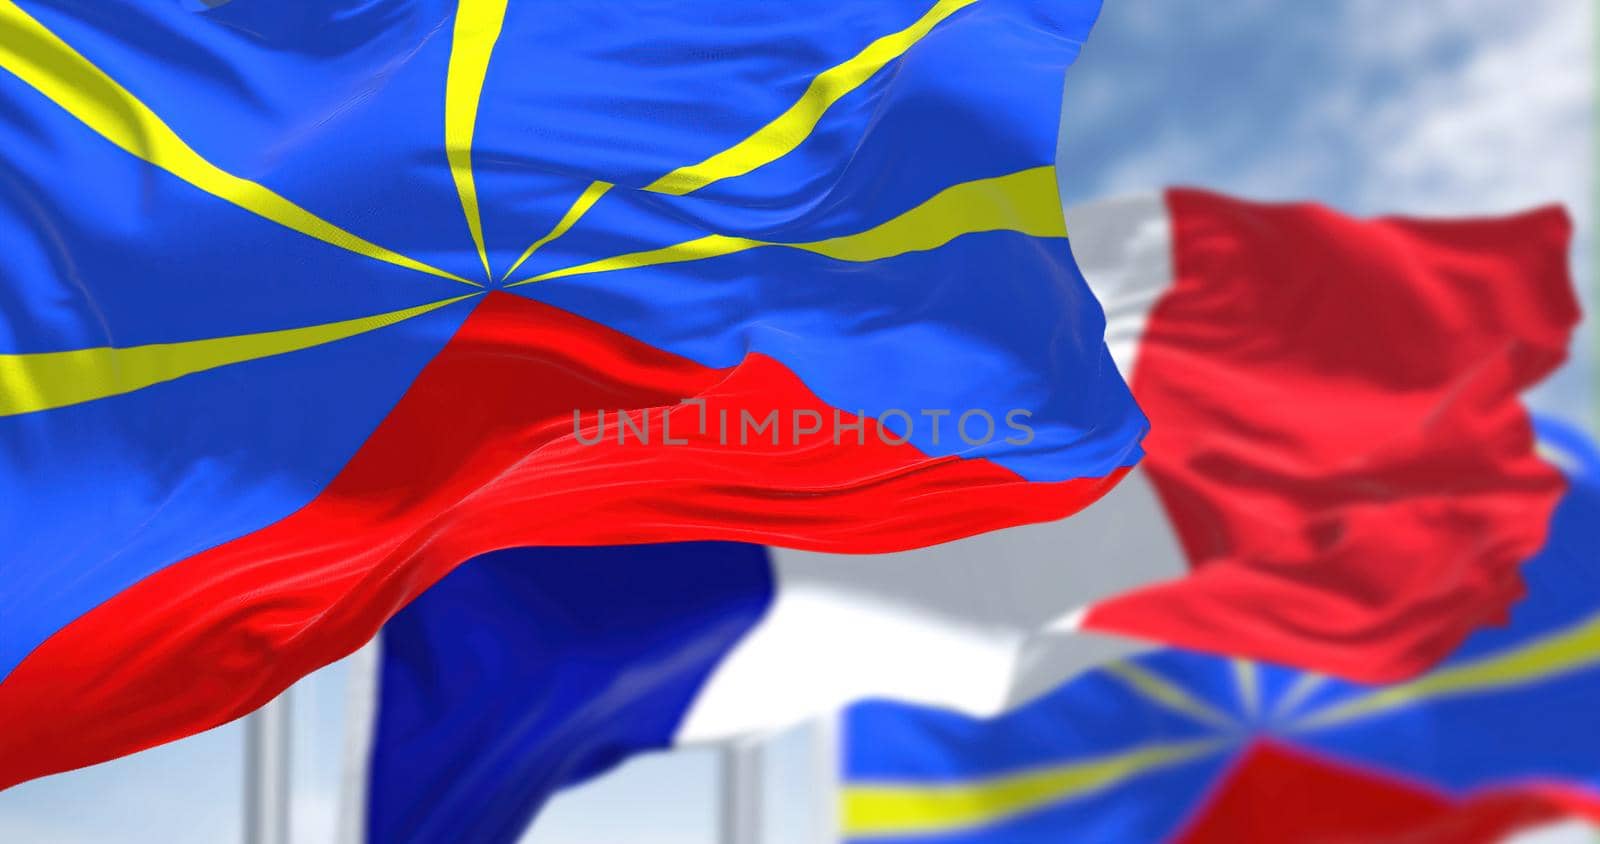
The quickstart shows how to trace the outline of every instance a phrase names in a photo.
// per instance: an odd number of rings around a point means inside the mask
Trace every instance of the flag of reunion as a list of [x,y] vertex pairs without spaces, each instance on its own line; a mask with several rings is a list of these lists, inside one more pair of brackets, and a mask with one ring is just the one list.
[[[1107,492],[1138,459],[1146,424],[1109,357],[1100,309],[1070,257],[1054,166],[1063,77],[1099,10],[1092,0],[883,0],[879,2],[535,2],[531,0],[288,0],[210,4],[92,0],[0,0],[0,608],[0,787],[113,757],[222,723],[260,706],[305,673],[357,649],[396,611],[467,558],[512,548],[726,539],[833,552],[890,552],[1070,514]],[[586,588],[602,583],[580,555],[557,563]]]
[[1014,528],[910,552],[856,558],[730,543],[498,551],[462,566],[396,616],[382,636],[363,817],[369,841],[514,841],[552,790],[587,779],[637,750],[717,740],[781,726],[864,697],[884,698],[981,717],[1025,703],[1092,664],[1164,641],[1315,669],[1366,682],[1398,679],[1430,668],[1480,625],[1501,619],[1522,590],[1517,567],[1541,546],[1564,485],[1559,471],[1536,456],[1530,420],[1517,397],[1562,360],[1577,313],[1567,265],[1569,222],[1559,209],[1474,221],[1356,220],[1313,205],[1260,205],[1187,189],[1160,196],[1101,202],[1068,211],[1080,264],[1108,312],[1110,347],[1154,425],[1143,463],[1101,501],[1067,521]]
[[844,718],[842,834],[850,843],[1043,844],[1065,840],[1234,844],[1241,842],[1398,842],[1432,844],[1503,841],[1513,830],[1573,813],[1600,822],[1600,734],[1592,726],[1600,701],[1600,574],[1593,562],[1600,536],[1600,454],[1584,435],[1556,422],[1540,424],[1551,453],[1569,468],[1572,485],[1555,512],[1548,544],[1525,567],[1529,595],[1514,607],[1508,625],[1479,631],[1434,670],[1410,681],[1384,686],[1366,686],[1280,667],[1169,650],[1099,669],[1002,718],[981,722],[945,712],[884,702],[858,704]]

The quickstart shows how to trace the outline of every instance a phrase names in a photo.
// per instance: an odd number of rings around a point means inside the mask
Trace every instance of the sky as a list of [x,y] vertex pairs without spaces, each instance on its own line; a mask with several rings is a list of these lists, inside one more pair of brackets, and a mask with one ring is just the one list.
[[[1263,200],[1318,200],[1354,214],[1499,214],[1552,201],[1566,203],[1581,232],[1574,260],[1586,302],[1592,302],[1594,21],[1589,0],[1325,0],[1287,3],[1270,0],[1107,0],[1104,14],[1067,81],[1059,161],[1068,203],[1189,184]],[[213,844],[239,839],[243,730],[237,724],[96,768],[40,780],[0,794],[0,842]],[[716,830],[717,755],[703,750],[645,757],[556,801],[530,832],[528,844],[610,844],[624,839],[679,844],[712,844]],[[338,808],[347,671],[336,665],[295,688],[294,842],[331,842]],[[814,779],[818,744],[801,731],[778,740],[765,757],[770,844],[816,841]],[[1577,341],[1578,359],[1530,399],[1535,408],[1594,425],[1594,333],[1585,327]]]

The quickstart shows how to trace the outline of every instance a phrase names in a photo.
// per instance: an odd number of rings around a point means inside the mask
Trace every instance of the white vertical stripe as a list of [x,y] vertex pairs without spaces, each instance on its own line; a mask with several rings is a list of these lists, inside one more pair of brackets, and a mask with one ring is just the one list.
[[[1102,501],[1074,517],[1052,524],[1021,527],[900,554],[843,556],[775,550],[776,596],[768,614],[716,669],[679,728],[679,742],[707,741],[786,726],[863,698],[881,697],[953,708],[977,715],[991,715],[1035,697],[1089,666],[1147,648],[1148,644],[1079,630],[1084,608],[1096,600],[1186,573],[1186,562],[1162,507],[1148,481],[1137,469]],[[1155,303],[1172,284],[1171,229],[1164,197],[1153,195],[1091,204],[1067,211],[1073,252],[1092,289],[1106,309],[1108,345],[1121,373],[1130,377],[1139,342]]]
[[[775,595],[767,614],[714,671],[678,729],[679,744],[757,736],[834,711],[858,699],[878,697],[953,708],[976,715],[991,715],[1024,702],[1093,665],[1150,647],[1144,643],[1079,630],[1084,609],[1094,601],[1187,572],[1184,557],[1151,485],[1137,469],[1099,503],[1070,519],[1050,524],[1025,526],[900,554],[845,556],[774,549]],[[1163,197],[1153,196],[1092,204],[1067,211],[1074,253],[1094,293],[1107,311],[1107,342],[1119,370],[1129,378],[1150,311],[1172,282],[1171,230]],[[375,643],[352,658],[349,772],[341,802],[341,843],[361,842],[377,667]],[[752,824],[759,822],[759,782],[747,773],[760,759],[747,745],[736,745],[724,759],[724,841],[754,834]],[[837,776],[838,748],[831,720],[819,761]],[[833,788],[820,789],[832,807]]]
[[1107,316],[1106,343],[1123,378],[1132,381],[1138,346],[1153,308],[1173,283],[1172,226],[1163,195],[1155,194],[1108,200],[1066,209],[1071,248],[1076,261]]
[[884,555],[840,556],[775,549],[776,595],[768,613],[716,669],[678,730],[679,742],[710,741],[787,726],[863,698],[881,697],[953,708],[977,715],[995,714],[1049,688],[1099,660],[1125,654],[1133,644],[1074,630],[1073,609],[1134,587],[1183,574],[1185,569],[1178,546],[1151,488],[1137,469],[1101,502],[1074,517],[1055,523],[1014,528],[915,551]]

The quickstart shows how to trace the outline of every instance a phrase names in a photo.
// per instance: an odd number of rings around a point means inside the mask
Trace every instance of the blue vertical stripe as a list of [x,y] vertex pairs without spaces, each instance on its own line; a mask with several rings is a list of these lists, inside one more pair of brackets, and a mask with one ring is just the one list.
[[460,567],[391,620],[383,631],[379,710],[371,762],[367,827],[371,842],[514,842],[553,791],[600,774],[633,753],[666,746],[710,670],[761,616],[770,602],[774,582],[765,547],[729,543],[699,542],[623,547],[512,549],[478,557]]

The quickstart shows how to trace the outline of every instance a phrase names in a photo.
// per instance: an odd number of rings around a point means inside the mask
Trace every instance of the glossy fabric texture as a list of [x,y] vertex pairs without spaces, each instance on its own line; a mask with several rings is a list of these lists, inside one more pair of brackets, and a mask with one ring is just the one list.
[[[1091,501],[1137,459],[1144,422],[1103,349],[1103,319],[1068,253],[1052,170],[1062,74],[1086,36],[1099,4],[908,0],[870,5],[383,0],[236,0],[213,9],[162,1],[4,0],[0,4],[0,455],[5,592],[0,598],[0,707],[18,719],[1,784],[177,737],[238,715],[302,672],[353,648],[401,604],[466,557],[511,545],[739,538],[874,551],[938,541],[939,529],[909,530],[878,484],[885,469],[944,497],[963,532],[1064,515]],[[686,486],[633,499],[626,512],[589,500],[589,533],[446,536],[443,515],[473,498],[467,472],[369,473],[376,452],[424,465],[437,442],[533,425],[549,443],[572,411],[667,406],[699,394],[672,379],[681,371],[742,372],[758,418],[779,395],[852,418],[893,409],[1031,410],[1035,438],[1015,447],[996,437],[979,445],[886,424],[908,443],[888,465],[817,451],[766,467],[763,483],[734,484],[736,505],[695,512]],[[542,394],[535,418],[470,419],[494,401],[463,400],[458,415],[393,417],[472,315],[503,329],[513,308],[493,297],[517,297],[598,356],[575,367],[609,385],[604,406],[594,392],[555,393],[556,381],[471,382],[458,389]],[[1067,489],[1020,513],[959,491],[974,479]],[[110,705],[127,717],[92,740],[46,706],[78,688],[102,689],[77,704],[86,723]],[[218,678],[205,696],[158,701],[159,666]],[[474,448],[532,484],[541,466],[512,442],[479,442]],[[495,334],[494,345],[541,372],[567,352]],[[173,651],[116,638],[128,617],[160,627]],[[342,573],[309,591],[293,562],[301,551]],[[527,524],[533,500],[493,496],[511,524]],[[83,660],[125,666],[114,683],[89,683]],[[562,490],[557,472],[539,492],[582,497],[594,484]],[[293,642],[271,673],[248,667]],[[483,346],[482,333],[462,338],[452,360]],[[357,554],[342,549],[354,535],[377,538]],[[253,584],[249,593],[227,593],[234,573]],[[618,260],[665,251],[688,260]],[[204,592],[208,604],[190,617],[185,602]],[[50,736],[85,735],[70,751]],[[415,438],[372,443],[380,430]]]
[[[1072,566],[1108,567],[1170,555],[1176,576],[1187,553],[1200,573],[1273,570],[1296,576],[1263,584],[1215,625],[1236,631],[1226,646],[1320,665],[1336,654],[1344,671],[1424,669],[1451,650],[1445,633],[1474,625],[1483,600],[1508,601],[1521,582],[1508,576],[1544,535],[1561,486],[1559,471],[1538,458],[1515,392],[1540,372],[1569,326],[1564,217],[1551,210],[1502,220],[1410,225],[1397,237],[1383,224],[1353,221],[1310,207],[1275,207],[1182,191],[1170,201],[1185,277],[1149,279],[1164,295],[1143,332],[1135,382],[1171,424],[1144,462],[1168,471],[1122,488],[1064,524],[1020,530],[1055,530],[1054,540],[1005,531],[943,548],[960,567],[914,557],[924,571],[986,600],[990,615],[965,616],[919,592],[916,567],[899,560],[811,560],[822,572],[834,563],[863,574],[862,582],[832,581],[806,597],[807,565],[778,556],[775,602],[759,625],[741,634],[693,701],[621,678],[662,668],[651,651],[614,668],[618,686],[593,693],[597,712],[626,701],[674,719],[747,714],[706,705],[745,658],[773,666],[769,682],[794,681],[785,700],[750,696],[747,727],[783,724],[784,704],[840,676],[871,675],[858,692],[956,708],[972,700],[895,684],[912,665],[976,689],[996,670],[1025,674],[1039,664],[1000,647],[975,660],[952,630],[1026,617],[1039,594],[1058,596],[1052,614],[1104,592],[1054,590],[1049,572]],[[916,760],[923,774],[962,777],[961,762],[988,776],[1039,769],[1010,785],[1018,840],[1053,840],[1064,827],[1097,831],[1086,840],[1158,840],[1184,816],[1190,788],[1235,770],[1215,746],[1216,731],[1236,727],[1237,715],[1215,703],[1239,696],[1242,680],[1222,671],[1185,679],[1186,702],[1155,674],[1123,669],[1098,675],[1038,720],[984,734],[983,743],[943,757],[939,741],[960,742],[960,731],[927,736],[922,722],[876,724],[873,741],[923,743]],[[396,816],[435,831],[472,828],[467,806],[511,805],[530,812],[560,780],[522,775],[515,763],[459,786],[452,757],[429,753],[427,744],[385,735],[375,759],[371,823],[377,840],[392,840]],[[521,707],[535,734],[504,726],[467,744],[559,771],[585,755],[559,728],[540,721],[540,694],[502,695],[470,677],[449,690],[443,672],[433,682],[387,684],[378,708],[431,717],[417,735],[454,735],[479,721],[466,698]],[[549,608],[530,596],[525,614],[480,623],[461,613],[448,625],[388,629],[384,636],[449,664],[548,623]],[[1344,787],[1367,806],[1432,816],[1443,804],[1426,793],[1388,801],[1392,782],[1372,793],[1337,770],[1264,743],[1244,756],[1236,776],[1303,779],[1315,790]],[[1080,231],[1099,232],[1112,255],[1094,281],[1140,271],[1116,230],[1144,232],[1170,210],[1153,201],[1132,221],[1114,216],[1129,204],[1090,205],[1071,216]],[[1097,804],[1068,800],[1032,812],[1028,794],[1089,793],[1136,773],[1145,799],[1168,806],[1112,831]],[[846,655],[827,648],[853,610],[887,619],[920,612],[933,619],[892,654],[880,648],[899,633],[893,623],[869,630]],[[759,649],[789,600],[824,606],[795,631],[792,649]],[[686,583],[650,582],[664,604],[696,604],[694,568],[684,564]],[[1190,377],[1198,371],[1242,394],[1275,398],[1238,409]],[[1498,391],[1482,403],[1462,402],[1452,389],[1478,377]],[[579,666],[543,663],[542,688],[566,688]],[[1252,666],[1257,697],[1289,694],[1281,677]],[[1188,621],[1187,580],[1177,580],[1167,623]],[[1483,584],[1473,600],[1434,603],[1427,590],[1462,588]],[[465,575],[458,572],[418,599],[414,608],[440,603]],[[1169,501],[1138,508],[1123,495],[1147,483]],[[1132,541],[1171,526],[1191,547]],[[1514,344],[1529,345],[1530,362],[1506,374],[1501,365],[1523,353]],[[1369,325],[1353,316],[1363,310],[1392,315],[1392,323]],[[1149,694],[1164,695],[1177,706],[1149,713]],[[1212,822],[1234,828],[1239,821],[1225,804]],[[1068,635],[1060,646],[1090,650],[1092,638]],[[608,736],[625,725],[595,720],[589,727]],[[736,617],[746,606],[730,594],[726,611]],[[639,566],[663,552],[639,546]],[[1341,523],[1353,525],[1343,545],[1333,540]],[[656,747],[663,739],[633,741],[633,749]],[[1072,761],[1033,765],[1051,753]],[[1419,635],[1442,642],[1419,649]],[[1060,673],[1031,687],[1055,686]]]

